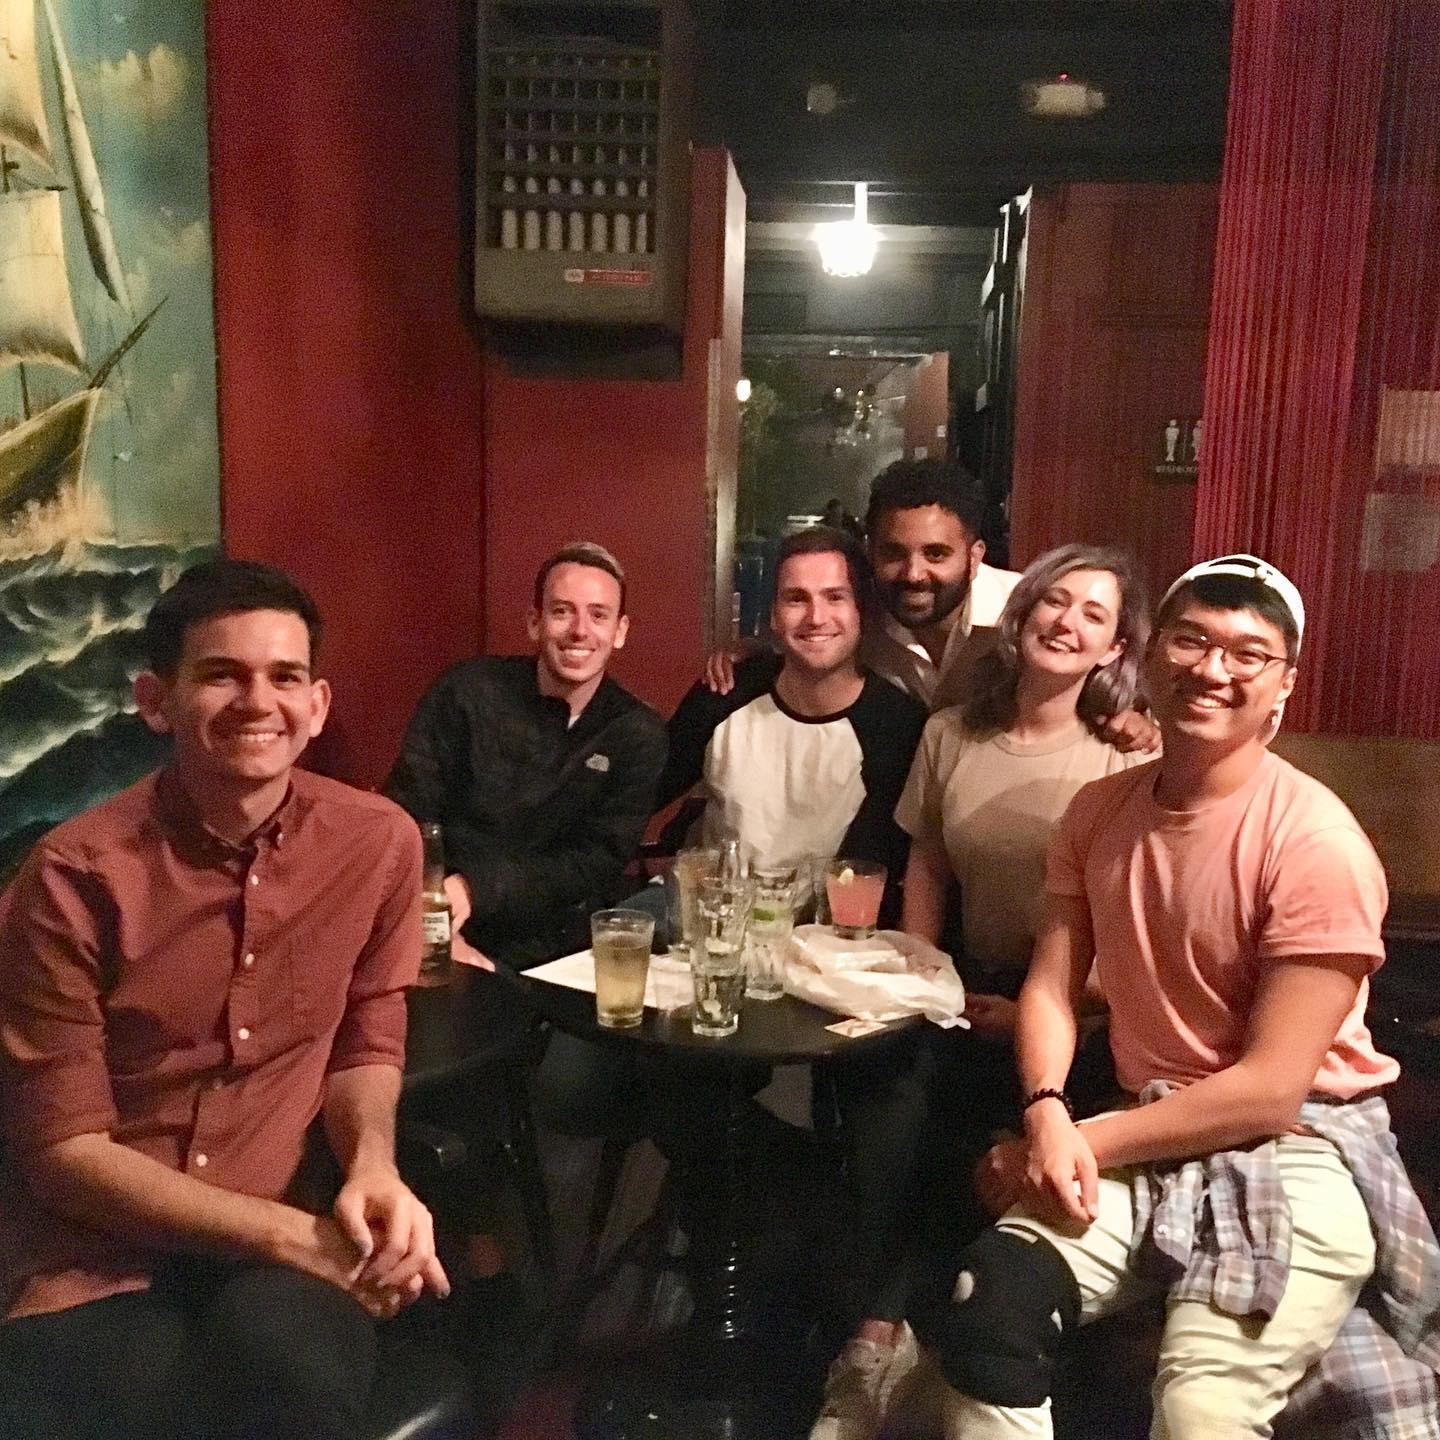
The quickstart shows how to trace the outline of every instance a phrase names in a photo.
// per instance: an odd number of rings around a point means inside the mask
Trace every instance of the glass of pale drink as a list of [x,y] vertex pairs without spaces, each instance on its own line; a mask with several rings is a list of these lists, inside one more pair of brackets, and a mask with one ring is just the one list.
[[835,859],[830,862],[826,872],[825,887],[832,926],[839,937],[852,939],[866,939],[874,935],[883,898],[887,871],[883,864],[857,860]]
[[746,930],[750,919],[754,890],[752,881],[732,876],[707,876],[700,881],[697,907],[700,931],[691,951],[695,998],[691,1024],[697,1036],[721,1037],[735,1033],[738,1028],[739,1010],[746,983],[744,948]]
[[627,909],[610,909],[596,912],[591,916],[592,949],[595,965],[597,1022],[606,1028],[627,1028],[638,1026],[643,1019],[644,999],[655,918],[643,911]]
[[756,865],[751,868],[754,895],[746,946],[747,985],[745,993],[750,998],[769,1001],[783,995],[786,954],[794,922],[797,893],[797,867]]

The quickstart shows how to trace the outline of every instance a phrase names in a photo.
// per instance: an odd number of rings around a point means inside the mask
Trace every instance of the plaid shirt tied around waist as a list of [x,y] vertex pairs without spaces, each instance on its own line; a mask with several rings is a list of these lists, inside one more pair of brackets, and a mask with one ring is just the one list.
[[[1300,1125],[1336,1146],[1367,1208],[1376,1242],[1375,1271],[1327,1352],[1301,1379],[1277,1425],[1277,1433],[1313,1440],[1438,1440],[1440,1424],[1440,1246],[1399,1157],[1383,1098],[1373,1095],[1347,1102],[1312,1098],[1301,1108]],[[1132,1186],[1136,1220],[1130,1258],[1136,1271],[1167,1284],[1172,1300],[1206,1302],[1235,1317],[1272,1317],[1288,1281],[1292,1218],[1280,1178],[1276,1142],[1267,1142],[1198,1159],[1138,1168]],[[1175,1087],[1155,1080],[1140,1093],[1141,1104],[1161,1098]]]

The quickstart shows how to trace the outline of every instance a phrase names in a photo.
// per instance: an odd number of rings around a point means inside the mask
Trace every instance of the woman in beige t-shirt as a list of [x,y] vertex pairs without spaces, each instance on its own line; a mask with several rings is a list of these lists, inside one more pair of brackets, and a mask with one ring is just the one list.
[[1014,999],[1029,961],[1043,903],[1044,858],[1051,831],[1078,789],[1092,780],[1153,758],[1143,753],[1123,754],[1098,735],[1102,722],[1133,705],[1148,626],[1143,589],[1123,551],[1071,544],[1042,555],[1025,571],[1001,615],[997,647],[977,664],[970,700],[934,714],[926,726],[896,817],[913,838],[904,889],[903,929],[933,941],[939,940],[951,877],[960,883],[963,953],[957,958],[968,992],[966,1013],[980,1033],[1009,1034],[1013,1029]]
[[1145,602],[1127,556],[1114,550],[1072,544],[1039,557],[1022,575],[1002,613],[994,651],[975,663],[969,701],[929,718],[895,817],[913,837],[904,888],[902,928],[932,941],[939,940],[952,878],[960,881],[964,943],[956,959],[967,987],[966,1012],[976,1033],[929,1031],[923,1073],[928,1107],[907,1257],[830,1370],[824,1405],[809,1440],[850,1440],[878,1433],[890,1390],[918,1359],[913,1333],[898,1320],[911,1305],[943,1306],[955,1281],[957,1255],[987,1221],[971,1181],[974,1163],[989,1145],[991,1130],[1015,1124],[1019,1103],[1011,1044],[1015,997],[1029,962],[1043,896],[1045,857],[1050,833],[1076,791],[1089,781],[1149,757],[1123,754],[1097,737],[1100,723],[1132,706],[1147,630]]

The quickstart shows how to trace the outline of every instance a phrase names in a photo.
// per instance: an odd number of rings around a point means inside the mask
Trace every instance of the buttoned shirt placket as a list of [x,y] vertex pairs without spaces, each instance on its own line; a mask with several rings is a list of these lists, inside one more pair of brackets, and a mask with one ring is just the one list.
[[235,906],[238,916],[234,958],[224,1011],[230,1063],[197,1091],[194,1124],[185,1162],[185,1172],[203,1179],[219,1139],[227,1130],[228,1096],[262,1055],[264,1038],[260,1034],[260,986],[271,982],[272,962],[269,946],[277,922],[266,887],[274,882],[278,857],[284,841],[284,828],[276,823],[256,836],[251,846],[236,847],[211,834],[206,843],[218,866],[236,875]]

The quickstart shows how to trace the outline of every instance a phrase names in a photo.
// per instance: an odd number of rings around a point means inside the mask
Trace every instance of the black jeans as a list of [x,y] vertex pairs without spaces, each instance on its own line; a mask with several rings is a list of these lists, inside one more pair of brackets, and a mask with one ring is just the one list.
[[922,1145],[934,1081],[935,1048],[929,1026],[912,1030],[883,1052],[837,1063],[830,1074],[844,1145],[850,1207],[850,1243],[839,1264],[839,1317],[845,1332],[865,1317],[903,1319],[906,1300],[905,1260],[918,1209],[923,1204],[925,1167]]
[[0,1404],[7,1440],[241,1440],[354,1440],[366,1415],[375,1364],[375,1324],[358,1304],[338,1288],[288,1267],[223,1264],[179,1258],[162,1263],[151,1288],[0,1324],[0,1382],[11,1396]]

